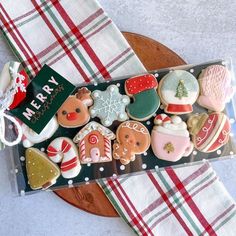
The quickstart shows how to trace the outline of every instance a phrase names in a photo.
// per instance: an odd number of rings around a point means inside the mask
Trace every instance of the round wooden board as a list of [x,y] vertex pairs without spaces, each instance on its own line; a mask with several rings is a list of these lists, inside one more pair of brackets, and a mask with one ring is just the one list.
[[[149,70],[153,70],[185,64],[184,60],[182,59],[175,53],[165,46],[147,37],[140,35],[128,32],[124,32],[123,34],[148,71]],[[116,211],[108,200],[103,192],[100,188],[96,183],[89,184],[78,187],[63,189],[58,190],[54,191],[57,195],[65,201],[74,206],[85,211],[98,215],[102,216],[111,217],[117,217],[118,215]]]

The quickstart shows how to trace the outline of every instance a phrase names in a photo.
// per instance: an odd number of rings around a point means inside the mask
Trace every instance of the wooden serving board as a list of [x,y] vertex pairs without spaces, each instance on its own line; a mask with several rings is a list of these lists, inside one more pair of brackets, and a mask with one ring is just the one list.
[[[74,206],[87,212],[102,216],[111,217],[118,217],[118,214],[109,201],[103,192],[100,188],[96,183],[90,183],[92,184],[83,185],[79,187],[70,188],[57,190],[53,192],[65,201]],[[147,37],[140,35],[128,32],[124,32],[123,34],[148,71],[149,70],[152,70],[175,66],[186,64],[178,55],[165,46]]]

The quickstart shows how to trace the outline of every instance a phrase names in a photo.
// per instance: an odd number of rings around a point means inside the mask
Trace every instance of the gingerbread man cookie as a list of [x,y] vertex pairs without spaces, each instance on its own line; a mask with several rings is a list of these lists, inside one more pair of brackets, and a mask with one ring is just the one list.
[[79,173],[81,169],[81,166],[79,160],[79,156],[77,148],[75,144],[68,138],[64,137],[61,137],[54,139],[49,145],[47,149],[47,153],[50,160],[55,163],[61,163],[60,167],[62,176],[65,178],[72,178],[76,177]]
[[164,106],[165,113],[176,114],[182,114],[191,113],[193,110],[192,106],[198,98],[199,92],[199,87],[197,79],[190,73],[186,71],[182,70],[177,70],[170,72],[161,79],[158,89],[161,100]]
[[160,100],[156,90],[158,85],[157,81],[154,75],[150,74],[146,75],[143,75],[130,78],[125,81],[125,88],[126,94],[134,99],[134,102],[128,105],[127,108],[128,115],[133,119],[137,120],[142,121],[149,119],[158,109],[160,105]]
[[68,97],[68,98],[63,104],[60,108],[57,113],[58,123],[62,126],[68,128],[73,128],[82,126],[86,124],[90,119],[90,115],[88,109],[88,107],[92,105],[93,101],[91,97],[91,93],[87,88],[83,87],[84,88],[80,88],[76,94]]
[[111,125],[112,125],[113,121],[117,120],[120,121],[124,121],[128,119],[127,113],[125,111],[126,106],[130,103],[130,101],[129,97],[125,95],[121,95],[119,92],[119,88],[115,85],[109,85],[105,91],[102,91],[96,90],[92,93],[92,97],[94,101],[94,105],[90,108],[90,113],[92,118],[96,117],[100,118],[102,125],[106,126],[107,127]]
[[174,116],[170,117],[165,114],[160,114],[155,117],[154,122],[155,126],[153,128],[151,135],[151,143],[152,149],[155,155],[160,159],[166,160],[168,161],[175,162],[179,160],[184,156],[189,156],[193,149],[193,144],[190,140],[190,136],[187,127],[186,123],[178,116]]
[[88,123],[85,127],[80,130],[74,138],[73,141],[78,144],[80,161],[82,164],[93,163],[108,162],[112,161],[111,146],[111,140],[115,139],[115,135],[112,131],[96,122],[92,121],[93,122]]
[[130,163],[130,161],[134,161],[135,159],[135,155],[138,154],[142,154],[147,151],[150,145],[150,135],[147,129],[142,123],[135,121],[126,121],[126,122],[121,123],[116,132],[116,141],[113,146],[113,158],[116,159],[120,160],[121,163],[125,165]]
[[49,160],[45,153],[42,152],[35,148],[31,148],[27,149],[25,154],[26,156],[26,169],[29,183],[30,187],[34,190],[41,189],[46,189],[55,184],[57,179],[60,175],[60,171],[58,167],[53,163]]
[[208,153],[216,151],[218,149],[224,145],[229,141],[230,130],[231,130],[230,122],[227,116],[223,113],[220,113],[214,112],[210,114],[205,113],[192,115],[188,120],[187,123],[195,148],[202,152]]
[[226,67],[221,65],[212,65],[203,70],[199,76],[198,80],[200,85],[200,95],[197,101],[199,105],[200,105],[210,110],[220,112],[224,110],[225,106],[225,105],[231,98],[233,96],[234,90],[231,84],[231,78],[230,73]]

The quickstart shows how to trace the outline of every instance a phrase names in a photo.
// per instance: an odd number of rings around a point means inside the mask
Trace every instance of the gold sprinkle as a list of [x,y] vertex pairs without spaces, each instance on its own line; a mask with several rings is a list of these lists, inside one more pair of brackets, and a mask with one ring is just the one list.
[[167,154],[168,153],[174,152],[174,147],[172,143],[170,142],[169,142],[165,144],[164,149],[166,152],[167,150]]

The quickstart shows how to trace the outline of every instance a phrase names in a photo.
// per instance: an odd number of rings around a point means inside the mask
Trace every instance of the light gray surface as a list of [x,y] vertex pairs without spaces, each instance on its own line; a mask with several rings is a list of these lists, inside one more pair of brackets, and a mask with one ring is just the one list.
[[[99,0],[105,9],[121,30],[139,33],[155,39],[161,42],[175,51],[189,63],[196,63],[218,58],[227,57],[232,57],[236,64],[236,1],[208,0],[209,1],[196,0],[159,1],[151,0],[147,1],[141,0],[115,0],[111,1],[103,0]],[[128,226],[119,219],[111,219],[95,216],[81,211],[67,204],[57,197],[52,193],[41,193],[22,198],[14,197],[12,194],[7,173],[6,164],[7,154],[0,158],[0,235],[18,236],[69,235],[97,235],[111,236],[133,235]],[[218,162],[213,164],[215,169],[228,190],[236,200],[236,160]],[[0,35],[0,69],[4,63],[13,58],[8,47]]]

